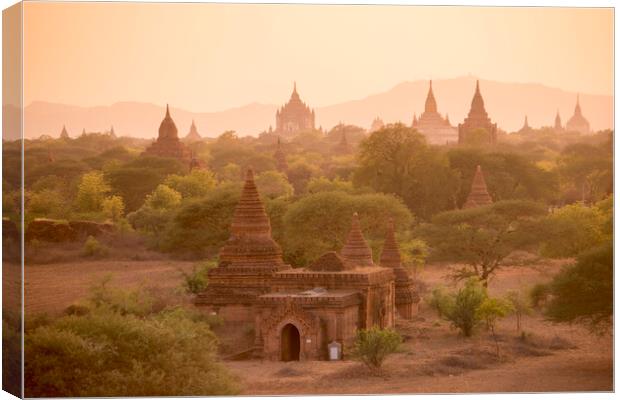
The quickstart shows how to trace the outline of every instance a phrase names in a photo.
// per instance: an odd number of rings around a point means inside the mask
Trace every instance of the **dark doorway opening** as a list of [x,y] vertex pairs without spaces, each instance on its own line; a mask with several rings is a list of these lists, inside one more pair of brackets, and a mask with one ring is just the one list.
[[281,361],[299,361],[300,351],[300,335],[298,330],[295,326],[291,324],[287,324],[282,330],[281,337]]

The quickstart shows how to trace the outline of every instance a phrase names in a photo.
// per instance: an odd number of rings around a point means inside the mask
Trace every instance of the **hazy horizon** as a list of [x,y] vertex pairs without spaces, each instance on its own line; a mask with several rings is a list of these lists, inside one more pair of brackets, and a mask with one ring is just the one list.
[[313,107],[323,107],[366,97],[388,90],[403,82],[473,76],[500,82],[531,83],[587,94],[613,95],[613,9],[557,8],[391,6],[146,3],[24,3],[24,105],[39,101],[87,107],[109,105],[120,102],[142,102],[160,105],[167,103],[193,112],[217,112],[254,103],[280,105],[287,101],[295,80],[304,100]]

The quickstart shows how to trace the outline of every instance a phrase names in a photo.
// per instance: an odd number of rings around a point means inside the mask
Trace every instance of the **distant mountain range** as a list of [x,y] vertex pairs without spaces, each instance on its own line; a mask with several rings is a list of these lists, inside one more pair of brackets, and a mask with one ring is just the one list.
[[[84,128],[87,132],[109,130],[112,124],[117,135],[151,138],[157,137],[159,124],[164,115],[165,105],[134,102],[119,102],[108,106],[82,107],[37,101],[25,107],[25,134],[27,138],[35,138],[45,134],[57,137],[65,124],[71,137],[79,136]],[[480,85],[489,117],[502,129],[511,132],[520,129],[526,114],[531,127],[552,126],[558,109],[564,124],[573,113],[577,97],[577,93],[533,83],[507,83],[480,79]],[[410,124],[415,113],[419,114],[423,111],[429,81],[402,82],[383,93],[374,94],[365,98],[323,107],[315,107],[317,125],[329,129],[340,122],[368,128],[375,117],[381,117],[385,123],[400,121]],[[186,136],[193,118],[202,137],[214,137],[227,130],[233,130],[242,135],[256,135],[275,123],[275,113],[278,105],[253,103],[219,112],[194,113],[171,106],[171,113],[181,136]],[[468,76],[458,78],[433,81],[433,89],[440,113],[449,115],[450,121],[455,126],[462,121],[468,112],[474,91],[476,78]],[[583,113],[594,130],[613,128],[613,96],[580,94],[580,101]],[[10,106],[5,106],[4,134],[15,131],[16,126],[11,121],[11,115],[16,115],[16,110]],[[301,89],[300,97],[313,108],[311,99],[305,98]],[[289,98],[282,98],[283,105]]]

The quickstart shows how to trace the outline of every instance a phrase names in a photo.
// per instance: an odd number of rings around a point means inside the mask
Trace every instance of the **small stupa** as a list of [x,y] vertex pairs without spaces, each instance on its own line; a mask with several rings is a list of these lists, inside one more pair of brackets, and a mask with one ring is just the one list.
[[488,192],[485,180],[483,175],[482,170],[480,165],[478,165],[475,173],[470,192],[464,205],[463,204],[463,209],[472,208],[488,205],[493,203],[492,199]]
[[184,140],[188,142],[195,142],[200,141],[203,139],[202,138],[198,132],[194,120],[192,120],[192,121],[189,132],[188,133],[185,137]]
[[360,266],[373,266],[372,252],[365,239],[361,230],[361,229],[357,212],[353,214],[351,227],[345,244],[341,250],[340,255],[348,261]]
[[398,244],[395,238],[394,227],[394,220],[390,218],[387,229],[383,248],[380,259],[380,265],[392,269],[395,277],[395,302],[397,311],[400,316],[405,319],[411,319],[417,312],[418,305],[420,298],[416,291],[414,283],[402,265],[400,252]]

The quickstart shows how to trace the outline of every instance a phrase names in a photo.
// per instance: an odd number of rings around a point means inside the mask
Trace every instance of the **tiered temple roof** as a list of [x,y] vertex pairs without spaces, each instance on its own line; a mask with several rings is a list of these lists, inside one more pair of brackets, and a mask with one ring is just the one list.
[[254,180],[253,172],[250,168],[246,173],[246,178],[240,200],[235,209],[231,226],[231,232],[230,237],[220,252],[220,262],[222,267],[265,267],[272,268],[283,267],[282,251],[279,245],[272,239],[270,222],[259,196]]
[[161,157],[170,157],[180,159],[189,162],[191,158],[191,155],[189,150],[179,139],[176,125],[171,117],[168,105],[166,107],[166,114],[160,125],[157,140],[148,147],[143,154]]
[[459,125],[458,129],[459,141],[460,144],[467,143],[468,137],[472,131],[479,129],[484,129],[488,135],[488,143],[494,144],[497,140],[497,124],[492,123],[485,109],[484,103],[479,86],[479,81],[477,81],[476,86],[475,93],[473,97],[470,110],[463,123]]
[[526,116],[525,114],[524,123],[522,127],[518,132],[521,133],[530,133],[532,130],[533,129],[529,126],[527,114]]
[[579,96],[578,94],[574,113],[572,117],[567,121],[566,128],[567,131],[571,131],[578,132],[584,134],[588,134],[590,131],[590,126],[588,121],[582,114],[579,100]]
[[414,117],[412,127],[424,134],[430,144],[445,144],[449,142],[456,142],[458,138],[458,133],[455,127],[451,126],[447,116],[445,118],[440,115],[437,109],[437,104],[433,92],[432,79],[429,84],[429,89],[425,103],[425,111],[421,114],[419,118],[414,114]]
[[383,120],[379,117],[377,117],[372,121],[370,129],[370,133],[383,129],[385,125]]
[[315,126],[315,112],[301,100],[296,88],[296,83],[294,83],[294,89],[288,102],[276,112],[276,132],[283,134],[290,135],[306,130],[313,130]]
[[202,138],[198,132],[194,120],[192,120],[192,121],[189,132],[188,133],[185,137],[184,139],[189,142],[194,142],[202,140]]
[[373,266],[372,252],[365,239],[361,230],[358,214],[354,212],[352,219],[352,225],[345,244],[340,253],[342,257],[356,265],[363,266]]
[[467,199],[464,205],[463,204],[463,209],[472,208],[492,204],[492,199],[488,192],[485,180],[483,175],[482,170],[480,165],[478,165],[472,183],[471,189]]

